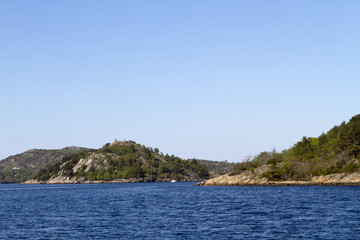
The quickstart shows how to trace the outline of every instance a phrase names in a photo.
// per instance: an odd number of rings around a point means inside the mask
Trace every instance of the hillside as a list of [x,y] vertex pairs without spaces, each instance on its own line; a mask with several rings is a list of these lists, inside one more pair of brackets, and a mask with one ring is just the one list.
[[232,185],[263,184],[269,183],[274,184],[285,182],[291,184],[295,184],[299,183],[304,184],[355,184],[360,184],[360,115],[356,115],[347,122],[344,122],[317,137],[304,137],[290,148],[279,153],[274,151],[270,152],[263,152],[248,161],[236,164],[233,170],[230,174],[202,183],[202,185]]
[[87,148],[76,147],[72,146],[73,147],[67,147],[60,149],[54,150],[32,149],[20,154],[14,155],[0,161],[0,183],[9,182],[9,183],[25,181],[33,177],[42,169],[52,164],[59,162],[63,157],[68,156],[87,150]]
[[171,156],[160,153],[158,149],[149,148],[131,141],[117,141],[113,143],[104,145],[101,149],[82,152],[68,157],[64,157],[62,161],[48,167],[35,176],[34,180],[27,183],[74,183],[97,182],[143,182],[166,181],[176,180],[177,181],[198,181],[207,178],[209,174],[205,167],[201,165],[196,161],[191,161],[183,160],[172,155]]

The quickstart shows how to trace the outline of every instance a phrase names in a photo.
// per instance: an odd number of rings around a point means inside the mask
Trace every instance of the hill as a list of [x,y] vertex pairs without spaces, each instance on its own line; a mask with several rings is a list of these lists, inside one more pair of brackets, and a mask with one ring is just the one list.
[[100,182],[143,182],[166,181],[176,180],[179,181],[198,181],[207,178],[209,174],[205,167],[201,165],[196,161],[183,160],[173,155],[163,154],[156,148],[150,148],[136,143],[132,141],[117,141],[113,143],[105,145],[100,149],[81,152],[64,158],[59,162],[48,167],[37,174],[33,180],[27,183],[77,183]]
[[77,147],[71,146],[73,147],[67,147],[60,149],[55,150],[33,149],[27,151],[23,153],[11,156],[5,159],[0,161],[0,183],[6,182],[11,183],[20,182],[28,180],[33,177],[42,169],[52,164],[59,162],[63,157],[72,155],[89,149],[85,148]]
[[356,115],[347,122],[344,122],[317,137],[304,137],[290,148],[278,153],[274,151],[270,152],[263,152],[248,161],[236,164],[233,170],[230,174],[202,183],[202,185],[236,185],[259,184],[277,184],[281,183],[292,184],[360,184],[360,115]]

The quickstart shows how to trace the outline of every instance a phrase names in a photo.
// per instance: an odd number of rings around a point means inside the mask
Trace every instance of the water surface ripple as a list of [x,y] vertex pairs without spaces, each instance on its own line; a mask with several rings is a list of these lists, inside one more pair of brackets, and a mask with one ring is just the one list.
[[194,187],[192,183],[137,183],[133,184],[45,185],[0,185],[0,239],[360,239],[360,186],[314,186],[270,187],[261,186],[235,187]]

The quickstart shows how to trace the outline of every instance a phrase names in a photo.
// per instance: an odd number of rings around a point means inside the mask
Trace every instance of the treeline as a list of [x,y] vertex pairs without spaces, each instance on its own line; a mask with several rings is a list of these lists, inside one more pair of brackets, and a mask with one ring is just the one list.
[[[172,155],[164,155],[156,148],[150,148],[133,143],[128,144],[107,144],[95,151],[88,151],[76,154],[65,158],[60,162],[41,171],[35,178],[40,181],[48,180],[52,177],[56,177],[60,174],[64,176],[80,178],[91,181],[98,180],[103,180],[108,181],[116,179],[143,178],[147,181],[156,181],[164,179],[172,179],[181,180],[183,176],[192,172],[202,178],[207,178],[209,174],[206,168],[194,161],[189,161],[181,159]],[[78,164],[79,160],[88,158],[92,153],[95,158],[101,158],[95,165],[87,165],[83,164],[78,170],[74,172],[74,167]]]
[[16,183],[25,181],[32,178],[37,172],[36,170],[29,168],[25,168],[27,169],[5,169],[1,171],[0,172],[0,183]]
[[234,175],[246,170],[250,170],[265,164],[269,165],[271,170],[262,175],[270,180],[309,180],[313,176],[327,175],[329,174],[347,172],[353,172],[360,169],[360,115],[356,115],[350,119],[347,123],[345,122],[338,126],[334,126],[332,129],[316,138],[308,137],[304,137],[292,147],[279,153],[274,152],[264,152],[250,160],[245,162],[239,163],[234,166],[234,171],[230,174]]

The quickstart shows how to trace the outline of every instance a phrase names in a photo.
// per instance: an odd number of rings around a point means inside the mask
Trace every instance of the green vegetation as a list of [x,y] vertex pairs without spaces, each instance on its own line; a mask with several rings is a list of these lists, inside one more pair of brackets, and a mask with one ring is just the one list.
[[50,165],[54,164],[60,161],[63,157],[72,155],[82,151],[88,150],[86,148],[74,147],[67,147],[62,149],[54,150],[33,149],[23,153],[12,156],[0,161],[0,183],[13,183],[22,182],[30,179],[34,177],[41,169],[45,168]]
[[266,164],[270,166],[271,170],[262,175],[270,180],[280,181],[283,180],[308,180],[313,176],[326,175],[336,173],[348,173],[360,170],[360,115],[356,115],[350,119],[348,123],[344,122],[340,126],[335,126],[327,132],[316,138],[304,137],[292,147],[279,153],[274,152],[264,152],[247,162],[239,163],[234,166],[234,171],[230,174],[235,175],[243,171],[258,167]]
[[37,174],[37,171],[30,168],[25,168],[27,169],[5,169],[1,171],[0,176],[0,183],[11,183],[22,182],[30,179]]
[[[116,179],[127,179],[131,178],[144,179],[144,181],[160,181],[166,179],[170,179],[183,180],[186,175],[189,180],[194,179],[203,179],[209,176],[209,174],[205,167],[194,161],[183,160],[178,157],[160,154],[157,148],[153,149],[131,142],[117,142],[114,144],[107,144],[97,150],[82,152],[68,157],[64,157],[62,161],[48,167],[34,177],[41,182],[60,175],[67,177],[93,181],[96,180],[103,180],[108,181]],[[80,159],[85,159],[84,164],[79,163]]]

